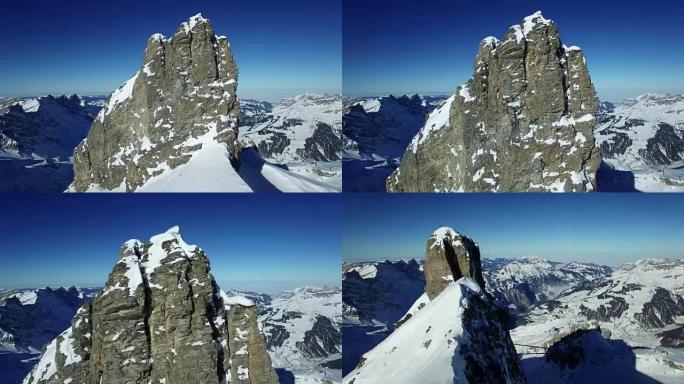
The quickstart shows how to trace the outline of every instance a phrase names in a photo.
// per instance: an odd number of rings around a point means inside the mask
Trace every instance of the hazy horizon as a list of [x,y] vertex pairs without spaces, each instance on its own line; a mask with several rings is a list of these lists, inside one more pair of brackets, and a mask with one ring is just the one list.
[[[226,291],[230,290],[257,293],[264,293],[270,295],[275,295],[291,291],[306,286],[313,286],[321,288],[341,288],[341,282],[336,282],[336,285],[331,283],[315,284],[316,283],[294,285],[290,282],[284,281],[262,282],[246,282],[246,284],[239,283],[237,287],[233,287],[234,282],[223,282],[214,276],[217,283],[222,290]],[[78,289],[100,289],[104,287],[104,283],[96,284],[37,284],[29,285],[7,286],[0,284],[0,290],[34,290],[47,288],[54,289],[64,288],[67,289],[74,287]]]
[[[333,95],[337,94],[341,94],[341,90],[327,89],[318,89],[310,90],[302,89],[298,90],[286,89],[280,90],[257,89],[253,90],[238,90],[238,100],[245,100],[250,99],[264,101],[276,104],[284,99],[291,98],[308,93]],[[51,96],[55,97],[76,95],[81,96],[102,96],[107,97],[113,92],[42,92],[22,94],[0,94],[0,98],[12,98],[16,97],[23,98],[37,98]]]
[[[397,96],[401,96],[405,95],[410,96],[417,94],[421,96],[442,96],[449,97],[454,94],[455,89],[449,93],[450,92],[430,91],[417,91],[395,92],[358,93],[358,94],[343,93],[343,98],[368,97],[380,97],[392,95]],[[642,95],[650,93],[674,95],[684,95],[684,86],[681,91],[662,92],[650,91],[634,94],[630,94],[619,99],[604,99],[599,96],[599,101],[605,101],[617,104],[621,103],[630,99],[634,99]]]

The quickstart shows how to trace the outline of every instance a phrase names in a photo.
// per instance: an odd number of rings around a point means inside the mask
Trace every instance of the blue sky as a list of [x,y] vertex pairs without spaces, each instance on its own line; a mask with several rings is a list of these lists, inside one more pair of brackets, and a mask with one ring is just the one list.
[[75,93],[93,93],[108,94],[139,70],[148,37],[157,31],[171,37],[181,22],[198,13],[211,20],[216,34],[228,36],[240,71],[238,94],[242,98],[255,97],[272,101],[304,92],[341,92],[341,0],[252,0],[196,1],[181,0],[147,1],[123,0],[111,1],[74,0],[67,2],[48,0],[3,2],[0,24],[3,37],[0,44],[0,95],[29,95]]
[[600,98],[611,101],[617,101],[647,92],[684,93],[684,51],[681,47],[681,29],[684,24],[684,2],[677,0],[588,0],[556,1],[504,0],[470,1],[439,0],[421,1],[397,0],[390,4],[383,1],[345,0],[343,10],[343,72],[344,95],[372,94],[433,93],[452,94],[458,84],[464,83],[472,74],[472,65],[480,40],[489,35],[501,38],[510,26],[518,23],[526,16],[538,10],[558,24],[563,42],[567,45],[578,45],[584,49],[591,76]]
[[0,287],[60,286],[64,285],[101,286],[116,263],[121,245],[130,238],[145,240],[178,224],[185,242],[200,246],[207,252],[215,278],[224,289],[239,289],[273,293],[307,284],[335,286],[340,285],[340,264],[341,202],[338,195],[202,194],[122,194],[100,195],[18,194],[4,194],[0,236],[2,247],[0,254]]
[[423,258],[427,240],[436,228],[447,225],[479,242],[482,257],[497,257],[542,256],[554,261],[584,261],[616,266],[645,257],[684,258],[681,221],[684,216],[684,194],[609,194],[418,194],[370,195],[346,194],[344,200],[342,254],[344,260],[372,260]]

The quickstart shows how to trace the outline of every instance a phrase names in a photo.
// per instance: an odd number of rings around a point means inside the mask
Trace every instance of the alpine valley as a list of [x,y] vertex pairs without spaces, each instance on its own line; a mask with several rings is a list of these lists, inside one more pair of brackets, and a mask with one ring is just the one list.
[[144,383],[152,382],[185,383],[191,380],[208,383],[331,383],[341,381],[341,288],[304,287],[274,295],[220,289],[211,273],[207,256],[201,248],[184,242],[177,226],[146,241],[130,240],[122,246],[119,258],[103,288],[12,289],[0,291],[0,369],[3,373],[3,383],[102,383],[113,382]]
[[[615,268],[582,262],[558,263],[537,256],[505,259],[481,258],[476,243],[452,230],[439,228],[428,240],[425,260],[371,261],[346,262],[343,266],[343,308],[342,333],[344,348],[343,366],[344,382],[358,384],[377,382],[378,375],[389,375],[393,366],[378,364],[384,357],[405,364],[396,383],[421,382],[429,383],[454,382],[602,383],[609,382],[652,383],[678,383],[684,381],[684,327],[684,260],[644,259]],[[468,352],[485,346],[497,356],[515,355],[525,377],[512,376],[481,378],[477,370],[468,369]],[[493,344],[485,330],[497,321],[513,345]],[[511,375],[515,368],[499,363],[485,370]],[[460,271],[445,279],[435,277],[448,276],[455,270]],[[479,315],[468,313],[477,310],[486,312]],[[494,361],[486,356],[480,363]],[[437,265],[437,260],[446,260],[442,266]]]
[[189,192],[211,191],[216,192],[339,192],[341,188],[341,96],[306,94],[283,100],[275,106],[263,101],[245,100],[242,107],[237,95],[238,69],[227,38],[216,34],[210,21],[199,14],[180,24],[170,38],[155,32],[147,41],[139,70],[108,96],[72,96],[0,99],[0,174],[3,180],[2,190],[50,191]]

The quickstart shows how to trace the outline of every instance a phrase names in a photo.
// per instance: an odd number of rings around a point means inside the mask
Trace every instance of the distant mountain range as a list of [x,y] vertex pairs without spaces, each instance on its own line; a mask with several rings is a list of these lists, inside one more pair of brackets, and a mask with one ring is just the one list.
[[598,124],[595,134],[605,165],[599,173],[606,176],[599,180],[607,190],[637,190],[646,192],[675,191],[684,191],[684,95],[673,95],[648,93],[618,104],[605,102],[601,104],[597,118]]
[[[677,350],[684,345],[681,322],[684,317],[684,289],[681,278],[684,274],[684,265],[681,260],[648,259],[625,265],[615,270],[605,266],[580,262],[560,263],[552,262],[540,257],[526,257],[507,259],[481,259],[486,291],[492,295],[498,306],[508,312],[512,338],[523,358],[523,366],[528,378],[545,376],[544,382],[564,382],[557,367],[540,365],[536,348],[523,346],[543,346],[565,328],[580,325],[593,329],[590,322],[594,321],[605,335],[612,334],[611,339],[619,339],[638,349],[636,364],[638,369],[666,382],[675,382],[681,375],[684,359]],[[383,341],[398,325],[401,318],[418,304],[425,285],[422,260],[375,262],[350,262],[343,265],[343,336],[345,348],[343,371],[345,375],[358,365],[362,355]],[[586,353],[607,353],[603,348],[596,349]],[[615,350],[616,356],[624,356],[625,350]]]
[[431,111],[444,102],[447,96],[430,96],[408,95],[398,96],[391,95],[382,97],[358,97],[345,99],[342,119],[343,123],[343,168],[344,190],[352,192],[385,192],[385,179],[399,164],[401,156],[413,137],[425,123],[426,117]]
[[73,96],[0,99],[0,172],[3,182],[0,186],[0,191],[64,191],[73,178],[72,159],[74,148],[87,133],[94,118],[107,97],[101,96]]

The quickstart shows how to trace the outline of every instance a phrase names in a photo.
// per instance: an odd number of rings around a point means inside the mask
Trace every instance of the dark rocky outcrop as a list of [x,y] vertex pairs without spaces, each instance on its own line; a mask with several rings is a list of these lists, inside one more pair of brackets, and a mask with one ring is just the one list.
[[502,41],[490,36],[481,42],[475,59],[472,79],[457,88],[454,96],[442,107],[450,110],[437,110],[431,114],[404,154],[400,166],[387,180],[387,192],[423,192],[538,191],[579,192],[595,190],[595,174],[600,162],[593,135],[598,101],[581,48],[562,45],[557,25],[537,12],[510,28]]
[[94,299],[79,310],[67,330],[46,346],[38,363],[25,379],[24,384],[50,384],[65,383],[94,384],[117,383],[146,384],[151,382],[171,384],[192,383],[212,383],[275,384],[277,379],[266,350],[266,343],[258,328],[256,308],[251,301],[243,297],[229,297],[218,288],[211,274],[207,255],[199,247],[186,244],[180,236],[178,228],[174,227],[162,234],[153,237],[146,243],[130,239],[121,249],[120,256],[103,289]]
[[482,273],[479,248],[473,240],[449,228],[444,227],[435,231],[427,243],[424,270],[426,286],[425,291],[430,299],[434,299],[440,293],[452,282],[464,277],[472,278],[484,290],[485,284]]
[[329,356],[329,355],[342,352],[339,348],[341,344],[341,334],[339,328],[327,317],[318,315],[311,329],[305,332],[303,341],[297,343],[296,346],[306,354],[312,357],[316,357],[320,358]]
[[684,316],[684,297],[669,291],[665,288],[657,287],[653,295],[652,299],[644,304],[641,313],[635,313],[634,315],[637,321],[646,327],[654,328],[663,327],[663,326],[673,324],[678,316]]

